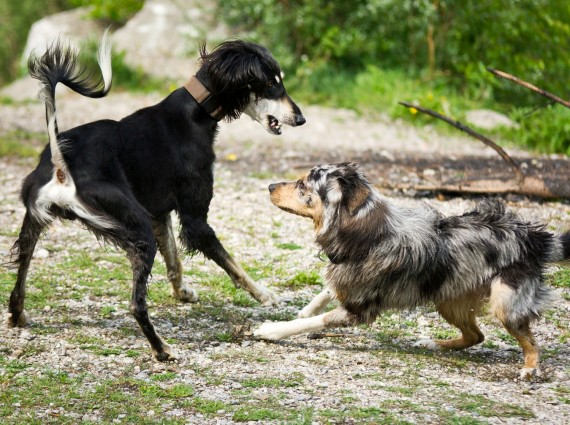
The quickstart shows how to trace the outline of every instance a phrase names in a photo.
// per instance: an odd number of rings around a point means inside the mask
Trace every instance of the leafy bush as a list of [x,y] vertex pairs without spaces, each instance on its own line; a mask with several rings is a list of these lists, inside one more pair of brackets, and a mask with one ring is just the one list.
[[320,68],[324,65],[334,71],[361,69],[371,64],[384,68],[396,68],[431,79],[444,75],[446,83],[463,90],[473,97],[486,98],[491,97],[502,102],[522,104],[535,103],[535,97],[529,93],[513,90],[512,85],[498,83],[484,68],[490,66],[515,74],[521,78],[539,83],[546,89],[564,97],[568,95],[567,76],[570,69],[570,56],[566,53],[570,41],[570,3],[545,0],[486,0],[462,2],[447,0],[354,0],[349,2],[340,0],[230,0],[220,2],[223,14],[228,22],[250,32],[250,36],[269,44],[289,71],[303,72]]
[[91,17],[102,20],[117,24],[123,24],[131,17],[142,8],[144,4],[144,0],[69,0],[70,4],[77,7],[80,6],[92,6]]
[[494,77],[485,68],[491,67],[503,70],[535,84],[564,98],[570,97],[568,86],[570,58],[566,50],[570,44],[570,3],[546,0],[486,0],[461,2],[449,0],[283,0],[228,0],[220,3],[222,14],[226,21],[252,38],[268,45],[287,73],[295,76],[286,83],[296,96],[310,102],[365,111],[373,109],[422,123],[435,120],[397,106],[397,100],[417,101],[424,106],[461,120],[467,108],[491,107],[513,115],[522,127],[503,134],[529,147],[547,151],[570,153],[568,112],[550,108],[529,116],[525,112],[542,102],[537,95],[514,84]]
[[20,71],[20,56],[26,42],[29,29],[32,24],[46,14],[54,13],[64,8],[66,4],[66,0],[47,0],[43,1],[25,0],[2,0],[0,3],[0,86],[8,82],[17,77]]

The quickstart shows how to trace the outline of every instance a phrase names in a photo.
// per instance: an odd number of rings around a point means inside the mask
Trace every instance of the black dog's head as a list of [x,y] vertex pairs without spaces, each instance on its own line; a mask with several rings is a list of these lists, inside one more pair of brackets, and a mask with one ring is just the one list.
[[236,119],[244,112],[263,126],[272,134],[281,134],[281,124],[296,126],[304,124],[305,120],[299,108],[288,95],[283,84],[283,74],[279,65],[266,48],[255,43],[238,40],[223,42],[210,53],[202,46],[201,53],[201,68],[197,76],[204,82],[221,107],[228,120]]

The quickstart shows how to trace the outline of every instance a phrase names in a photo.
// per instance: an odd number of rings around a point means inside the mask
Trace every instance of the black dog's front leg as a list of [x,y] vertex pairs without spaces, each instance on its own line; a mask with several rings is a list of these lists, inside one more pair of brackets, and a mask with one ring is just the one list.
[[258,301],[267,306],[277,304],[279,300],[275,293],[253,281],[235,260],[231,256],[222,245],[215,234],[214,230],[202,219],[196,219],[189,216],[181,216],[180,220],[182,225],[182,237],[187,249],[191,252],[198,250],[202,252],[206,257],[214,261],[226,271],[236,286],[244,289],[252,295]]

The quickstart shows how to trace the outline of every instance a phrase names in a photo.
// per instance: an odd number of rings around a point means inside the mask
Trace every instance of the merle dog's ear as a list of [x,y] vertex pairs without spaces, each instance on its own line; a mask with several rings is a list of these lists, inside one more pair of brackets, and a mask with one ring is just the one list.
[[358,164],[354,163],[346,163],[343,174],[338,177],[337,181],[342,191],[342,203],[348,210],[351,215],[355,214],[358,209],[364,204],[370,193],[370,189],[365,178],[358,172]]

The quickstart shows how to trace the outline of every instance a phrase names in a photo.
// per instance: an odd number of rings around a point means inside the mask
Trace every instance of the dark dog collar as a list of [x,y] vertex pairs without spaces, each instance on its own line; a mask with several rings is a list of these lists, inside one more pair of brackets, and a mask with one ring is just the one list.
[[192,76],[188,82],[184,86],[189,93],[211,117],[218,121],[222,120],[225,114],[224,114],[220,105],[219,106],[211,94],[195,76]]
[[346,256],[342,256],[338,254],[332,253],[327,253],[327,256],[332,264],[339,264],[344,262],[349,258]]

